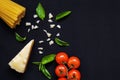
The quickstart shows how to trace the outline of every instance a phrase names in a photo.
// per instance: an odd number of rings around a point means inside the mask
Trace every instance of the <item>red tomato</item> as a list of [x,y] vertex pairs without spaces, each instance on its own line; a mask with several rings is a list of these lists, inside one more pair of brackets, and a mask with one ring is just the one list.
[[69,71],[68,74],[68,80],[80,80],[81,78],[81,74],[79,70],[73,69]]
[[70,57],[67,64],[70,69],[73,68],[78,68],[80,65],[80,59],[77,57],[73,56],[71,57]]
[[58,80],[68,80],[66,78],[62,77],[63,78],[58,78]]
[[55,72],[58,77],[65,77],[67,74],[67,67],[64,65],[59,65],[55,68]]
[[55,58],[57,63],[60,64],[66,64],[68,61],[68,57],[67,53],[63,52],[59,52],[58,54],[57,52],[56,58]]

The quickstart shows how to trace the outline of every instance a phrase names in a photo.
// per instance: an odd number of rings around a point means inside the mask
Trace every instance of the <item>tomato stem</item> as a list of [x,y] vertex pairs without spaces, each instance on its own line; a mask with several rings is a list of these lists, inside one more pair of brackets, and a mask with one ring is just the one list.
[[68,70],[72,69],[73,67],[74,69],[74,65],[72,63]]
[[66,66],[66,70],[67,70],[66,74],[67,80],[68,80],[68,72],[69,70],[65,64],[63,65]]
[[60,75],[61,74],[64,72],[62,70],[58,70],[60,71]]

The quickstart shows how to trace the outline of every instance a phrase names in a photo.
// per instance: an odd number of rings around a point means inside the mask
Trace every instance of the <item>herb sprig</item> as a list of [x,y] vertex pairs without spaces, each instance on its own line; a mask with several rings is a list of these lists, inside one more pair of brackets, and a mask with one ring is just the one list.
[[40,71],[49,79],[53,78],[52,77],[51,75],[45,66],[47,64],[53,61],[54,61],[56,54],[50,54],[45,56],[40,60],[42,61],[38,62],[31,62],[34,64],[38,66],[39,66],[39,71]]

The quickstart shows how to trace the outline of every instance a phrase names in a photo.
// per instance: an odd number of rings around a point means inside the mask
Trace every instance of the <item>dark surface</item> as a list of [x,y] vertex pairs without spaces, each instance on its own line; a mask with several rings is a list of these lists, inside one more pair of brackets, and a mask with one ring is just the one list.
[[[30,62],[37,61],[39,61],[41,58],[43,56],[50,53],[56,53],[60,51],[64,51],[68,53],[70,56],[73,55],[78,56],[81,60],[81,67],[79,68],[81,72],[82,76],[82,80],[119,80],[120,64],[119,65],[120,57],[120,26],[120,1],[116,0],[64,0],[15,0],[15,2],[19,3],[27,8],[27,12],[25,17],[22,21],[20,26],[16,26],[18,27],[14,30],[11,30],[1,19],[0,22],[0,64],[1,62],[0,69],[0,80],[49,80],[46,78],[39,72],[37,67]],[[59,22],[56,22],[56,24],[60,24],[62,27],[61,31],[57,29],[53,30],[49,30],[49,24],[47,21],[47,17],[46,20],[41,22],[40,24],[40,28],[38,30],[32,31],[28,34],[27,33],[27,27],[25,27],[25,22],[30,20],[33,24],[35,21],[32,16],[35,12],[35,9],[39,1],[42,3],[46,11],[46,16],[50,12],[54,14],[55,15],[62,11],[71,10],[72,14],[66,18]],[[8,63],[23,47],[28,42],[34,38],[35,40],[35,44],[33,48],[29,63],[28,64],[26,72],[24,74],[20,74],[9,68]],[[56,45],[48,46],[48,44],[40,45],[45,47],[44,48],[44,54],[39,56],[37,48],[39,46],[38,41],[44,39],[46,39],[45,35],[42,30],[42,29],[46,29],[50,31],[54,34],[59,31],[62,35],[59,37],[69,42],[72,45],[69,47],[61,48]],[[20,43],[15,40],[14,31],[15,31],[22,35],[27,35],[27,41]],[[57,80],[54,73],[54,69],[56,64],[55,61],[47,66],[48,70],[52,73],[53,79],[51,80]]]

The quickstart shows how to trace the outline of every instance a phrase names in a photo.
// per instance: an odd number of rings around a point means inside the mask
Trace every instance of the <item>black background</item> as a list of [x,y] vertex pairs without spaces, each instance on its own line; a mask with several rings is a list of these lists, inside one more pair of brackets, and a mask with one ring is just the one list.
[[[115,79],[119,80],[120,64],[119,65],[120,57],[120,50],[119,52],[120,44],[120,12],[120,1],[118,0],[16,0],[14,1],[26,7],[27,10],[26,15],[22,21],[20,26],[19,26],[14,30],[10,29],[1,19],[0,22],[0,73],[0,80],[47,80],[38,70],[38,68],[34,65],[31,62],[40,60],[42,56],[52,53],[56,53],[60,51],[64,51],[68,53],[70,57],[71,56],[74,55],[79,57],[81,60],[81,67],[78,69],[80,70],[82,75],[82,79],[80,80],[115,80]],[[40,27],[38,30],[32,31],[28,34],[27,31],[28,27],[25,27],[25,22],[28,21],[32,22],[33,24],[35,23],[35,19],[33,19],[33,14],[35,14],[35,9],[39,1],[40,2],[42,3],[46,11],[46,16],[50,12],[54,14],[55,15],[63,11],[70,10],[72,11],[72,14],[66,18],[58,22],[55,22],[55,24],[60,24],[62,27],[61,31],[57,29],[53,30],[49,30],[48,28],[49,24],[47,21],[47,16],[45,20],[40,22]],[[9,68],[8,63],[25,45],[28,42],[34,38],[35,40],[35,44],[33,48],[32,52],[27,68],[26,72],[24,74],[20,74]],[[53,33],[60,32],[61,34],[60,38],[65,40],[69,42],[71,44],[70,47],[59,47],[56,45],[48,46],[48,42],[43,45],[38,44],[38,41],[47,38],[45,34],[43,33],[42,29],[47,29]],[[16,41],[15,38],[14,32],[18,32],[20,34],[24,36],[27,35],[27,41],[26,41],[22,43]],[[54,73],[54,69],[56,65],[56,63],[54,62],[48,65],[47,66],[48,70],[50,71],[53,77],[53,79],[51,80],[57,80],[57,78]],[[37,46],[44,46],[44,54],[42,55],[38,54]]]

